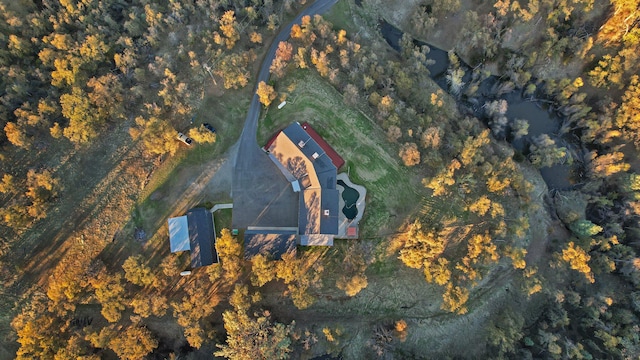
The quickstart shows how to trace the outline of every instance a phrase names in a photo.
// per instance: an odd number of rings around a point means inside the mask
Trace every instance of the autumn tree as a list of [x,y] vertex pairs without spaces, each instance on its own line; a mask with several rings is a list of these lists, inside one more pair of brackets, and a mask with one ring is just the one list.
[[624,154],[618,151],[606,154],[598,155],[596,151],[592,151],[588,159],[589,161],[589,167],[592,174],[597,177],[607,177],[617,173],[624,172],[630,169],[630,165],[624,161]]
[[422,225],[416,221],[411,225],[406,233],[398,239],[402,244],[402,248],[400,252],[399,258],[403,263],[409,267],[419,269],[424,268],[425,264],[429,264],[441,256],[445,248],[445,243],[437,235],[433,230],[423,230]]
[[229,10],[224,13],[220,19],[219,25],[224,39],[219,40],[215,41],[220,44],[223,43],[226,45],[227,49],[232,49],[237,41],[241,38],[238,29],[238,25],[236,22],[235,12],[233,10]]
[[342,263],[342,272],[336,283],[336,287],[344,291],[347,295],[352,297],[356,295],[368,285],[368,280],[365,273],[367,266],[364,252],[362,248],[356,245],[352,245],[347,252]]
[[256,58],[256,53],[252,50],[241,53],[233,53],[224,55],[220,61],[216,63],[214,73],[224,79],[223,85],[225,89],[236,89],[245,87],[248,83],[250,78],[250,65]]
[[285,41],[281,41],[278,45],[274,58],[270,67],[270,71],[276,78],[280,78],[284,75],[284,71],[288,63],[291,59],[293,54],[293,46],[289,43]]
[[156,284],[157,280],[150,267],[143,264],[143,255],[137,255],[135,256],[130,256],[124,263],[122,267],[125,272],[125,279],[130,282],[136,285],[143,286],[150,286]]
[[91,284],[94,288],[96,297],[102,306],[101,313],[108,322],[116,322],[120,320],[122,311],[126,308],[125,291],[122,281],[122,275],[120,274],[111,275],[105,272],[101,272],[98,276],[90,280]]
[[252,264],[251,279],[252,285],[260,287],[267,283],[275,278],[275,266],[274,262],[268,259],[264,254],[258,254],[251,259]]
[[130,325],[109,341],[109,346],[121,359],[130,360],[135,360],[143,358],[158,347],[158,342],[151,332],[145,327],[137,325]]
[[455,180],[455,171],[461,168],[461,163],[457,159],[453,159],[450,164],[446,167],[440,170],[433,178],[429,179],[423,179],[423,185],[428,188],[432,189],[434,196],[439,196],[447,194],[449,192],[448,187],[456,183]]
[[573,242],[569,242],[566,248],[562,250],[562,258],[565,262],[569,263],[570,268],[579,272],[583,274],[589,282],[594,283],[595,280],[590,267],[588,263],[591,257],[585,250],[578,246]]
[[633,75],[630,80],[629,84],[622,98],[622,102],[616,113],[615,120],[615,124],[617,127],[625,130],[623,133],[625,138],[634,142],[636,148],[640,148],[640,121],[640,77],[637,75]]
[[319,51],[313,47],[311,50],[311,62],[316,68],[319,74],[323,77],[327,77],[330,72],[330,61],[328,55],[326,51]]
[[399,154],[405,166],[414,166],[420,163],[420,153],[416,143],[406,143],[401,146]]
[[235,237],[233,237],[228,229],[222,229],[219,237],[217,238],[215,246],[221,260],[221,264],[225,277],[229,282],[233,282],[241,275],[242,267],[242,246]]
[[60,325],[55,316],[44,309],[46,302],[41,301],[44,299],[34,299],[33,303],[24,307],[20,313],[11,321],[11,326],[15,330],[17,337],[17,341],[20,345],[16,353],[16,359],[23,360],[38,358],[51,358],[61,346]]
[[368,283],[367,277],[363,274],[356,274],[352,276],[341,276],[336,283],[336,287],[344,291],[348,296],[352,297],[358,294],[362,290],[367,287]]
[[92,90],[87,94],[89,99],[96,110],[99,118],[104,119],[116,120],[123,117],[123,99],[124,101],[123,93],[124,89],[120,80],[114,73],[109,73],[99,77],[90,78],[87,84]]
[[31,144],[31,139],[27,136],[25,126],[21,126],[13,122],[7,122],[4,128],[5,134],[8,140],[14,145],[18,147],[24,148],[28,148]]
[[180,145],[176,138],[178,132],[166,121],[162,120],[156,116],[152,116],[147,119],[141,116],[138,116],[135,121],[138,127],[136,128],[131,128],[130,133],[134,140],[140,138],[145,146],[147,152],[154,154],[160,155],[168,153],[173,155],[178,149]]
[[277,94],[272,86],[267,84],[262,80],[258,85],[256,93],[258,95],[260,103],[262,103],[267,108],[271,103],[277,96]]
[[293,251],[282,255],[282,259],[276,263],[276,277],[281,280],[286,284],[292,300],[295,306],[300,309],[305,309],[312,305],[316,299],[311,293],[312,289],[317,289],[321,284],[321,276],[324,269],[322,262],[317,260],[321,254],[317,253],[311,254],[300,254],[296,255]]
[[71,93],[63,94],[60,98],[60,103],[62,110],[62,115],[69,120],[69,125],[63,130],[64,136],[75,143],[87,143],[98,135],[98,127],[104,123],[104,118],[101,113],[94,108],[91,103],[88,95],[81,89],[77,87],[73,87]]
[[186,288],[187,294],[179,301],[172,302],[171,306],[178,324],[184,329],[184,334],[190,346],[196,348],[200,348],[206,339],[205,327],[202,320],[213,313],[215,303],[209,298],[207,298],[207,294],[199,288],[192,286]]
[[213,354],[217,356],[221,356],[230,359],[248,360],[261,359],[285,359],[289,357],[291,341],[290,335],[293,329],[293,324],[287,325],[272,321],[269,311],[263,311],[252,316],[248,315],[250,302],[247,298],[246,286],[240,286],[236,285],[232,298],[231,304],[235,309],[223,312],[224,325],[227,332],[227,339],[226,344],[216,345],[221,349]]
[[191,138],[197,143],[207,144],[211,144],[216,142],[216,134],[210,131],[203,126],[205,125],[201,125],[201,126],[190,129],[188,135]]
[[57,196],[61,188],[59,179],[53,176],[53,174],[48,170],[44,170],[40,172],[36,172],[34,169],[30,169],[27,174],[27,189],[26,196],[31,200],[31,204],[28,207],[27,211],[30,216],[34,218],[39,219],[46,217],[46,213],[45,211],[47,203]]
[[461,315],[467,313],[467,309],[465,305],[469,297],[469,290],[463,287],[455,286],[451,283],[448,283],[445,288],[445,291],[443,295],[443,302],[441,306],[442,309],[450,312],[454,312]]

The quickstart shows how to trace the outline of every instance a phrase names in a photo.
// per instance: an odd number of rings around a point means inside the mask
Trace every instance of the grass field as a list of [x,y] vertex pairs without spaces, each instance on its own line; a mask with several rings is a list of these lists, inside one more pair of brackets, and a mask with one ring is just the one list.
[[419,203],[418,199],[426,192],[419,183],[420,175],[400,164],[395,144],[391,144],[386,140],[383,130],[371,119],[357,110],[344,104],[340,93],[314,72],[305,70],[298,70],[284,80],[280,87],[286,89],[295,89],[287,95],[287,105],[280,111],[273,105],[260,121],[258,141],[263,145],[276,131],[295,121],[301,122],[307,121],[328,141],[345,160],[346,164],[338,171],[347,172],[353,181],[366,187],[368,191],[367,205],[361,227],[364,237],[371,237],[388,234],[400,220],[415,210]]

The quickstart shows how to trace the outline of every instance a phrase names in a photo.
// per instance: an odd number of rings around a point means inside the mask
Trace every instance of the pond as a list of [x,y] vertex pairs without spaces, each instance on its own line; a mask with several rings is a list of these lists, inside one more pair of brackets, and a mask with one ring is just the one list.
[[[457,99],[458,103],[488,126],[489,120],[485,113],[484,104],[490,101],[501,99],[506,101],[508,105],[506,115],[509,121],[504,137],[515,149],[526,155],[533,138],[543,134],[549,135],[558,145],[567,147],[571,145],[557,134],[563,119],[552,112],[546,104],[529,96],[524,96],[522,89],[516,89],[503,95],[496,95],[496,89],[501,83],[497,76],[491,75],[479,84],[479,90],[471,97],[462,96]],[[414,40],[414,44],[418,46],[427,45],[430,49],[427,58],[433,61],[427,68],[430,72],[429,76],[444,90],[448,91],[446,75],[449,64],[448,52],[421,41]],[[549,189],[565,189],[573,187],[574,168],[567,164],[561,164],[539,170]],[[380,29],[383,36],[389,45],[396,50],[400,51],[400,40],[403,35],[402,31],[381,19]],[[515,119],[527,120],[529,126],[527,135],[515,140],[509,134],[509,130]],[[460,59],[460,68],[466,72],[463,79],[466,84],[470,83],[472,68]],[[538,88],[545,85],[539,81]]]
[[336,183],[344,188],[342,192],[342,197],[345,203],[345,205],[342,210],[343,213],[348,220],[354,220],[358,213],[358,210],[356,204],[358,199],[360,195],[358,191],[352,188],[345,184],[344,180],[338,180]]

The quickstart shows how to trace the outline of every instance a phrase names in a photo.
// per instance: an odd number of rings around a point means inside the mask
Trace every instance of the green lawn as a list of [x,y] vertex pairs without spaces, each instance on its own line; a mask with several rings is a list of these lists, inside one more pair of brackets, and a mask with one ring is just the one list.
[[301,122],[307,121],[328,141],[345,160],[346,164],[340,171],[348,172],[350,177],[354,182],[365,186],[368,191],[367,207],[365,211],[362,227],[363,235],[367,237],[384,234],[391,230],[387,226],[402,220],[405,216],[414,211],[425,191],[418,181],[421,177],[416,172],[401,165],[397,152],[397,146],[388,142],[382,129],[371,119],[359,111],[343,103],[341,94],[331,85],[311,70],[297,70],[279,82],[278,89],[294,89],[287,96],[287,105],[279,111],[275,105],[271,106],[260,122],[258,140],[262,145],[278,130],[295,121]]
[[214,212],[214,220],[216,232],[219,233],[223,229],[227,229],[232,230],[232,209],[222,209]]

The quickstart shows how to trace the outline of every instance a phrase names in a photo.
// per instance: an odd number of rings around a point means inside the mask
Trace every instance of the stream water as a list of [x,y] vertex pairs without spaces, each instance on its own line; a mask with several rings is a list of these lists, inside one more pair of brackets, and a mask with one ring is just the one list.
[[[502,99],[507,102],[508,106],[505,116],[508,118],[507,131],[516,119],[522,119],[527,121],[529,125],[527,135],[515,140],[510,136],[503,137],[517,150],[527,156],[532,139],[542,134],[547,134],[560,146],[570,148],[570,144],[557,134],[563,119],[552,112],[546,104],[540,101],[524,96],[522,89],[516,89],[500,95],[496,95],[496,89],[501,83],[497,76],[492,75],[478,84],[479,88],[472,97],[457,97],[460,106],[488,125],[490,120],[487,115],[483,106],[486,102]],[[425,45],[429,47],[431,51],[426,56],[435,62],[427,67],[430,72],[430,76],[444,91],[449,91],[446,75],[450,64],[447,51],[443,50],[424,42],[414,40],[414,44],[420,46]],[[550,189],[568,189],[573,187],[575,170],[570,164],[560,164],[541,168],[540,173]],[[403,35],[402,31],[383,20],[380,23],[381,33],[389,45],[396,50],[400,52],[400,40]],[[469,65],[460,60],[460,68],[465,71],[464,82],[469,85],[471,79],[472,69]]]

